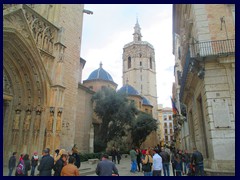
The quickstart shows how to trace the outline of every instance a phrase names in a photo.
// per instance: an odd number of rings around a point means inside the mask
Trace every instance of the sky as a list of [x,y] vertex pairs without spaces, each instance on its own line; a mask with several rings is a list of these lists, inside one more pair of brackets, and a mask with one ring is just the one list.
[[107,71],[113,78],[114,82],[118,84],[117,90],[121,88],[123,84],[122,81],[122,57],[124,45],[133,41],[133,34],[137,18],[141,29],[142,41],[146,41],[153,45],[155,51],[156,73],[158,104],[163,104],[163,107],[171,107],[171,103],[170,96],[172,96],[172,84],[174,81],[174,57],[172,53],[172,4],[85,4],[84,9],[92,11],[93,15],[84,14],[81,47],[81,57],[87,61],[83,70],[83,75],[82,79],[86,80],[89,76],[91,72],[99,68],[100,61],[103,65],[103,69]]

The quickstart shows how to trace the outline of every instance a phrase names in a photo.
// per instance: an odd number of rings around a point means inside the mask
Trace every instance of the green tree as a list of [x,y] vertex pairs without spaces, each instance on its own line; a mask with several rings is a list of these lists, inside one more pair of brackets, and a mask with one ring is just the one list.
[[141,112],[138,116],[135,121],[132,122],[130,130],[131,130],[132,144],[133,145],[137,147],[140,147],[143,142],[145,141],[147,136],[152,132],[157,130],[157,120],[152,117],[151,115]]
[[134,119],[137,112],[137,110],[134,104],[134,103],[128,101],[126,97],[124,95],[116,93],[117,92],[112,89],[108,88],[103,88],[103,89],[99,91],[93,95],[92,100],[95,104],[94,111],[96,114],[102,121],[96,141],[97,144],[101,145],[103,151],[106,147],[108,142],[113,139],[119,137],[121,137],[125,135],[123,126],[124,127],[131,124],[131,123]]

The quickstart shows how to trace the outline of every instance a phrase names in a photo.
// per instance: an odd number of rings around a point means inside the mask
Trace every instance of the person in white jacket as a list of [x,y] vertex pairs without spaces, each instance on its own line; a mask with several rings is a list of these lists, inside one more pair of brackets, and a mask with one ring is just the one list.
[[153,172],[152,176],[161,176],[162,164],[162,159],[160,155],[159,156],[158,151],[157,149],[153,149],[152,153],[153,151]]

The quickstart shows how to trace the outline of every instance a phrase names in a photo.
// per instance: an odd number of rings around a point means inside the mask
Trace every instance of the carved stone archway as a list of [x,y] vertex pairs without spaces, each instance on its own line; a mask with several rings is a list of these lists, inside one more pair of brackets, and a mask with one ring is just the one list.
[[[11,23],[7,22],[9,20],[4,19],[3,40],[4,47],[3,48],[3,89],[4,111],[4,157],[8,157],[12,152],[16,151],[19,153],[27,153],[32,154],[33,151],[41,151],[43,147],[45,124],[45,120],[49,113],[44,110],[48,107],[49,91],[51,83],[42,62],[41,57],[30,32],[27,28],[28,28],[27,24],[24,24],[24,20],[20,21],[16,18],[15,21],[12,17]],[[7,158],[4,159],[4,164],[7,164]],[[21,13],[15,16],[21,18]]]

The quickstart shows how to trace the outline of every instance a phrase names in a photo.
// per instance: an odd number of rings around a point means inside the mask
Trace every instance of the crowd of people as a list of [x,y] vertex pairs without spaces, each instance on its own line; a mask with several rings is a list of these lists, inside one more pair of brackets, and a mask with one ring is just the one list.
[[52,172],[54,171],[54,176],[78,176],[80,175],[79,170],[81,164],[80,159],[79,153],[75,147],[72,148],[72,152],[71,154],[63,149],[56,149],[53,158],[50,154],[50,150],[51,149],[47,148],[42,151],[42,156],[40,161],[37,151],[36,153],[35,151],[30,159],[29,154],[21,154],[18,163],[17,160],[17,152],[13,153],[9,160],[8,166],[9,170],[9,176],[12,176],[14,169],[16,168],[15,172],[15,176],[29,176],[29,172],[31,169],[30,175],[35,177],[35,173],[36,167],[39,172],[38,176],[52,176]]
[[204,174],[203,157],[201,153],[195,148],[193,148],[193,153],[189,154],[187,150],[184,151],[184,154],[182,150],[174,150],[170,151],[169,149],[163,147],[157,146],[155,147],[141,150],[138,148],[134,148],[134,147],[130,150],[131,164],[130,172],[135,173],[138,171],[143,171],[144,176],[162,176],[162,171],[164,176],[170,176],[170,163],[172,166],[172,172],[174,176],[180,176],[184,175],[193,176],[203,176]]
[[[163,147],[157,146],[153,148],[142,149],[133,147],[129,152],[131,160],[130,173],[143,172],[144,176],[170,176],[170,165],[172,165],[172,174],[175,176],[189,175],[190,176],[204,175],[203,157],[201,153],[195,148],[193,149],[193,153],[188,153],[187,149],[183,152],[182,150],[170,150]],[[50,154],[50,150],[51,149],[47,148],[42,151],[42,156],[40,161],[37,151],[36,153],[35,151],[30,159],[29,154],[21,154],[19,159],[17,163],[17,152],[13,152],[13,153],[9,160],[9,176],[11,176],[16,167],[15,174],[17,176],[28,176],[31,169],[30,175],[33,176],[35,175],[35,168],[39,171],[39,176],[51,176],[53,171],[55,176],[80,176],[79,170],[81,163],[79,154],[76,148],[73,147],[71,154],[63,149],[56,149],[53,158]],[[97,165],[96,170],[96,174],[99,176],[118,176],[119,174],[116,163],[120,164],[121,157],[120,150],[113,147],[110,153],[113,161],[109,160],[109,156],[107,153],[103,154],[101,160]]]

